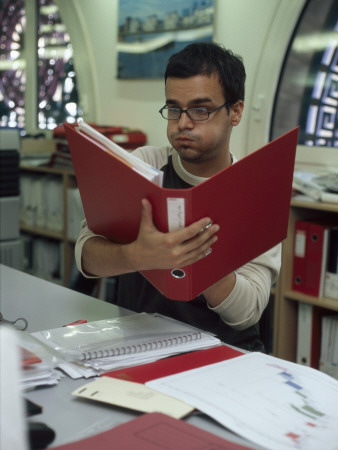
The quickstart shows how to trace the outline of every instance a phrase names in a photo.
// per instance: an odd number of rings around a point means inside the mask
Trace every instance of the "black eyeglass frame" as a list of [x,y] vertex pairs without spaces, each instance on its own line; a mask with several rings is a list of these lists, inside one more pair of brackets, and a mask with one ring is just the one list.
[[[212,110],[208,110],[207,108],[201,107],[194,107],[192,108],[184,109],[173,107],[166,105],[162,107],[159,111],[162,117],[166,120],[178,120],[181,118],[182,114],[183,113],[187,114],[188,118],[193,121],[204,121],[209,119],[210,114],[211,114],[223,108],[224,107],[226,107],[229,113],[229,108],[231,105],[231,103],[227,102],[222,105]],[[194,110],[202,110],[206,112],[207,113],[207,117],[202,119],[194,119],[190,117],[189,112],[189,111],[193,109]],[[179,116],[176,118],[167,118],[163,116],[163,110],[166,110],[175,110],[179,112]]]

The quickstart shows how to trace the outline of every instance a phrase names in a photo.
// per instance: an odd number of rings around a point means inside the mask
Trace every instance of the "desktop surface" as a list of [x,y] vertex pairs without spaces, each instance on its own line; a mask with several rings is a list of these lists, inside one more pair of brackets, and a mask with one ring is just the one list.
[[[38,278],[0,264],[0,310],[6,319],[13,320],[19,317],[24,317],[28,322],[28,331],[32,332],[59,327],[71,322],[82,319],[91,321],[130,314],[130,311]],[[91,436],[117,426],[139,416],[141,413],[110,405],[74,397],[72,391],[94,379],[82,379],[74,380],[65,375],[56,386],[41,387],[24,393],[24,397],[41,406],[42,413],[28,418],[28,422],[42,422],[55,431],[56,436],[50,447],[67,443]],[[197,412],[187,417],[185,421],[233,442],[255,449],[261,448],[232,433],[205,415]]]

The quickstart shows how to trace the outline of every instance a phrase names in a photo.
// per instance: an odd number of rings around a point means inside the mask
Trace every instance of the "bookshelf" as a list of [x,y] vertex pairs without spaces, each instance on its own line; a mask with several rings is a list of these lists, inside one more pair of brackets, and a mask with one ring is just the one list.
[[309,220],[330,217],[338,221],[338,204],[333,203],[313,202],[304,200],[292,199],[291,205],[287,240],[283,241],[282,260],[282,266],[280,276],[275,290],[274,301],[274,323],[273,346],[273,354],[280,358],[296,362],[297,340],[298,302],[303,302],[324,308],[330,311],[334,311],[338,312],[338,300],[327,298],[309,296],[299,292],[292,290],[293,255],[294,247],[294,232],[296,220],[300,219]]
[[60,251],[60,267],[59,271],[60,279],[52,280],[64,286],[68,286],[71,268],[73,261],[74,248],[75,240],[68,237],[68,219],[67,214],[68,206],[68,198],[67,193],[68,189],[77,187],[75,175],[73,171],[68,169],[49,168],[45,167],[20,164],[20,173],[21,177],[25,175],[31,177],[37,177],[41,180],[45,177],[52,177],[61,181],[62,208],[60,220],[62,221],[58,230],[54,230],[46,227],[42,227],[35,224],[31,225],[20,222],[20,231],[22,235],[31,238],[38,238],[48,240],[56,243]]

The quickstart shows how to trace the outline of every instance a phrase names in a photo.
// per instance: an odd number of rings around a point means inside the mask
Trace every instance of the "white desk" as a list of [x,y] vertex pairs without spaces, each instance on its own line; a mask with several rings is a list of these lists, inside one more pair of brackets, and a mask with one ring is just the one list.
[[[112,317],[120,316],[130,313],[129,311],[96,299],[59,286],[5,266],[0,265],[0,310],[6,319],[14,320],[19,317],[25,317],[28,322],[28,331],[32,332],[57,327],[76,320],[85,319],[89,321]],[[57,386],[41,388],[25,393],[25,397],[43,406],[43,413],[32,417],[30,421],[43,422],[56,432],[56,437],[51,446],[59,445],[86,437],[106,430],[136,417],[139,414],[125,409],[73,397],[71,393],[78,387],[90,381],[85,379],[75,380],[66,377],[60,380]],[[211,432],[234,442],[249,446],[254,449],[261,449],[247,441],[236,436],[204,415],[198,414],[186,418],[187,422]]]

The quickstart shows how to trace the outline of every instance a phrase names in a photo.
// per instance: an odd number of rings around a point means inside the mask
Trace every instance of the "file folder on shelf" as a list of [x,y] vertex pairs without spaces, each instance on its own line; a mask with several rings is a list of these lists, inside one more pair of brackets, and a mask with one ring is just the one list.
[[96,141],[79,130],[65,124],[66,134],[68,140],[85,214],[89,228],[95,232],[119,243],[128,243],[136,239],[141,219],[141,199],[146,198],[152,203],[154,222],[160,231],[166,232],[172,229],[169,225],[186,226],[204,217],[210,217],[214,223],[219,224],[218,240],[213,246],[212,253],[205,258],[189,266],[171,270],[150,270],[141,272],[157,289],[170,299],[188,301],[194,298],[225,276],[266,251],[285,239],[287,231],[298,128],[292,130],[257,150],[198,185],[187,189],[169,189],[161,187],[147,179],[105,148],[102,143]]
[[295,225],[295,233],[293,263],[293,290],[299,291],[311,296],[324,297],[325,276],[326,277],[329,248],[329,239],[330,231],[335,228],[334,222],[324,220],[322,222],[298,220]]

